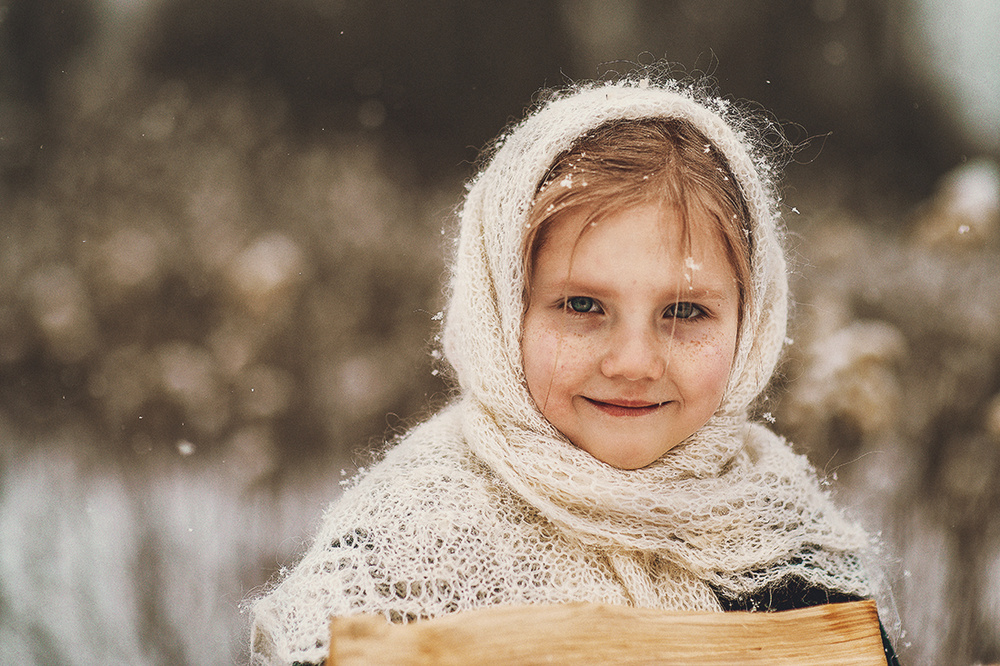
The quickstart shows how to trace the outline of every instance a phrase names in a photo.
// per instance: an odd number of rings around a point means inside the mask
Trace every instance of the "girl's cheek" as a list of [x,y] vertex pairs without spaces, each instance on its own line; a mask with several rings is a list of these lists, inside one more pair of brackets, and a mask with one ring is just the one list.
[[533,383],[545,382],[545,377],[553,371],[555,365],[558,361],[559,333],[546,323],[544,318],[530,312],[525,320],[522,348],[524,367],[530,388]]
[[693,336],[682,345],[683,353],[690,363],[693,371],[697,371],[707,383],[717,383],[721,381],[727,381],[735,355],[735,335],[729,335],[724,332],[720,331]]
[[580,365],[583,359],[587,358],[588,352],[591,348],[585,336],[570,334],[560,331],[551,331],[546,335],[543,344],[544,354],[554,372],[559,373],[569,372]]
[[525,336],[522,348],[524,356],[525,368],[529,383],[543,381],[547,384],[553,381],[566,380],[580,373],[583,368],[596,361],[600,353],[600,345],[595,336],[577,331],[541,317],[526,323]]

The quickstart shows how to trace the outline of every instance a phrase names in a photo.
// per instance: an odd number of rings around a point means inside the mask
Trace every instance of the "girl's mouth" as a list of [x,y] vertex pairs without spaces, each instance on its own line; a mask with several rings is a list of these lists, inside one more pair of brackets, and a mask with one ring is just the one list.
[[666,402],[657,403],[653,403],[642,401],[618,400],[610,401],[601,401],[583,396],[587,402],[603,412],[611,416],[642,416],[654,413],[658,409],[666,404]]

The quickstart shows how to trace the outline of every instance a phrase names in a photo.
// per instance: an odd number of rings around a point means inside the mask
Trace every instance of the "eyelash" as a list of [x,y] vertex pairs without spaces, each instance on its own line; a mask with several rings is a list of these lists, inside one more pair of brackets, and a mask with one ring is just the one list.
[[688,316],[680,317],[675,314],[672,317],[683,320],[696,320],[707,316],[707,312],[700,306],[694,303],[688,302],[680,302],[668,307],[665,316],[670,316],[666,314],[672,310],[675,311],[682,306],[686,306],[686,309],[690,309]]
[[[673,318],[685,321],[697,320],[709,316],[703,307],[691,302],[680,302],[670,305],[664,312],[664,318]],[[595,314],[600,314],[604,312],[596,300],[589,297],[578,296],[566,298],[559,305],[570,314],[576,315]],[[685,310],[691,310],[686,316],[677,316],[676,311],[683,306]],[[577,304],[583,309],[577,309]]]
[[[582,314],[603,313],[603,310],[594,298],[577,296],[566,298],[562,303],[562,307],[572,314]],[[577,305],[582,305],[584,309],[578,309],[574,304],[575,301]]]

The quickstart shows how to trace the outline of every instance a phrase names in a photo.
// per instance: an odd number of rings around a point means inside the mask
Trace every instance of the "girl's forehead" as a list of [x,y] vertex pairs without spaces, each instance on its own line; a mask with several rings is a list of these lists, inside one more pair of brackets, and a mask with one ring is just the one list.
[[[539,241],[544,242],[546,236],[556,233],[561,235],[572,234],[581,239],[611,219],[626,219],[632,216],[651,216],[658,224],[648,227],[644,232],[651,243],[662,243],[667,247],[686,252],[694,246],[709,247],[724,245],[721,222],[722,211],[715,201],[707,197],[694,197],[684,203],[660,198],[652,198],[619,202],[609,201],[602,205],[580,206],[562,211],[548,222]],[[634,228],[623,229],[621,233],[638,233]]]
[[698,207],[687,209],[671,205],[646,203],[625,207],[615,207],[599,210],[591,208],[579,208],[565,211],[550,221],[545,238],[537,250],[539,256],[550,254],[545,249],[558,247],[565,258],[582,257],[597,243],[607,254],[614,255],[618,245],[646,248],[677,261],[693,260],[708,253],[725,253],[725,245],[708,209]]

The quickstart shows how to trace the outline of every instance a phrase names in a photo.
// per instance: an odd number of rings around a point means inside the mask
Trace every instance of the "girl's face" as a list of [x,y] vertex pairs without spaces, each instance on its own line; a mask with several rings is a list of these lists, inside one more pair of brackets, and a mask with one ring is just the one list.
[[703,426],[721,404],[736,349],[739,302],[736,279],[721,243],[712,232],[707,211],[689,215],[690,245],[685,249],[680,216],[672,209],[648,204],[613,213],[581,232],[587,222],[588,210],[569,211],[552,221],[533,263],[528,307],[525,314],[522,347],[528,389],[543,415],[575,445],[607,464],[624,469],[636,469],[649,465]]

